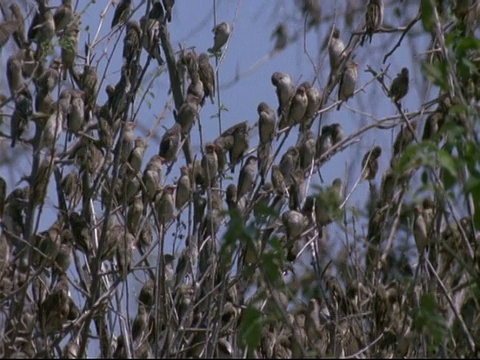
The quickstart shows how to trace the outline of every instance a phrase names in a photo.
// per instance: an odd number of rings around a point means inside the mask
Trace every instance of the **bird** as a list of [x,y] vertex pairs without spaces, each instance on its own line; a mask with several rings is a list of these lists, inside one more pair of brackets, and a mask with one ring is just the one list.
[[6,67],[6,71],[7,81],[11,96],[15,97],[20,88],[24,86],[22,73],[23,61],[23,53],[19,52],[10,56],[7,60]]
[[231,29],[229,24],[226,22],[222,22],[213,28],[212,31],[214,34],[214,43],[212,47],[208,49],[209,52],[215,54],[213,55],[218,55],[222,48],[226,43],[228,40],[231,33]]
[[177,182],[176,189],[175,206],[178,211],[189,201],[190,197],[191,188],[191,184],[189,172],[187,167],[183,165],[180,167],[181,175]]
[[175,159],[180,146],[181,138],[181,129],[182,131],[181,124],[175,123],[172,127],[165,132],[160,142],[159,151],[160,156],[165,159],[165,162],[171,162]]
[[198,70],[200,77],[201,82],[203,83],[204,95],[206,97],[210,97],[211,103],[214,104],[215,88],[215,77],[214,70],[211,64],[210,65],[209,57],[207,53],[201,53],[198,58]]
[[61,48],[61,56],[63,71],[63,75],[62,79],[65,81],[67,77],[67,70],[73,70],[75,59],[77,55],[77,48],[79,39],[80,29],[76,22],[72,22],[65,28],[60,40]]
[[62,4],[58,7],[54,15],[55,31],[56,29],[57,34],[67,28],[67,27],[73,19],[73,9],[72,0],[62,0]]
[[20,49],[25,48],[27,43],[26,39],[25,28],[25,23],[23,14],[19,6],[15,3],[11,3],[9,7],[11,12],[12,20],[15,20],[17,23],[17,27],[14,31],[12,35],[14,40],[19,48]]
[[273,51],[277,52],[283,50],[286,46],[288,42],[288,31],[287,26],[283,23],[279,23],[271,35],[271,39],[275,39],[274,49]]
[[336,70],[346,56],[345,49],[345,45],[340,37],[340,32],[338,28],[333,28],[332,34],[328,48],[329,59],[330,63],[331,73],[334,74]]
[[308,103],[303,119],[301,120],[302,128],[306,128],[306,126],[311,119],[315,116],[317,111],[320,110],[322,98],[322,93],[308,82],[305,82],[300,85],[305,88],[307,97]]
[[382,150],[380,146],[375,146],[372,150],[368,151],[364,156],[362,160],[362,167],[361,180],[373,180],[377,174],[379,165],[378,164],[378,159],[381,154]]
[[332,130],[331,126],[326,126],[324,125],[321,130],[321,134],[316,143],[316,146],[315,159],[320,159],[323,155],[329,151],[329,150],[333,145],[333,143],[331,131]]
[[111,26],[111,28],[113,28],[117,25],[122,26],[126,21],[130,15],[131,11],[131,5],[132,1],[130,0],[121,0],[121,1],[116,7],[112,21]]
[[151,57],[155,58],[159,66],[163,66],[164,62],[160,52],[159,31],[160,23],[156,20],[149,17],[142,16],[140,20],[140,27],[142,31],[142,40],[141,42],[143,47]]
[[302,233],[305,228],[306,224],[306,218],[301,212],[294,210],[287,210],[282,214],[281,219],[283,224],[285,228],[285,233],[287,237],[287,241],[290,242],[296,240]]
[[415,217],[414,218],[414,226],[413,230],[414,238],[418,253],[419,257],[422,257],[424,250],[427,246],[429,244],[429,240],[426,220],[424,216],[424,211],[419,205],[414,208]]
[[202,158],[201,163],[204,175],[211,186],[215,183],[215,178],[218,172],[218,158],[215,149],[215,144],[210,142],[205,145],[205,152]]
[[272,147],[270,143],[266,143],[264,144],[259,144],[257,148],[257,157],[258,161],[257,163],[258,167],[258,171],[261,178],[261,184],[264,184],[267,173],[272,161]]
[[137,137],[134,141],[134,146],[129,155],[127,160],[130,168],[128,173],[135,174],[136,174],[140,171],[144,156],[146,148],[146,144],[141,137]]
[[311,167],[315,158],[316,148],[316,140],[315,136],[311,130],[307,130],[304,134],[300,143],[299,152],[299,164],[301,169],[305,171],[309,170]]
[[84,124],[84,113],[85,115],[84,108],[85,107],[84,100],[84,92],[76,90],[78,91],[71,91],[70,110],[67,115],[67,127],[70,133],[69,140],[71,140],[72,134],[78,135],[76,134],[82,129]]
[[[368,36],[371,44],[373,33],[381,27],[383,23],[383,19],[384,7],[383,0],[370,0],[367,6],[365,16],[365,36]],[[364,40],[362,37],[362,46]]]
[[198,115],[199,109],[199,102],[198,97],[192,94],[188,94],[185,100],[178,110],[174,110],[174,116],[177,124],[181,126],[182,133],[185,135],[189,134]]
[[237,191],[236,199],[239,200],[246,194],[251,190],[254,183],[257,165],[257,158],[254,156],[249,156],[246,161],[240,172],[238,180]]
[[297,146],[293,146],[288,148],[286,152],[282,157],[280,161],[279,166],[281,172],[285,180],[286,185],[290,187],[291,181],[291,176],[297,167],[299,156],[299,152]]
[[141,44],[142,30],[138,21],[134,20],[129,20],[126,26],[126,34],[124,38],[123,56],[128,68],[133,60],[139,55],[141,48],[140,49]]
[[15,108],[11,118],[11,145],[12,149],[15,146],[16,140],[20,139],[22,134],[28,129],[29,119],[33,111],[32,100],[29,93],[26,89],[20,92],[15,100]]
[[276,115],[274,110],[265,102],[261,102],[257,107],[257,111],[259,116],[258,122],[259,134],[259,139],[261,144],[267,144],[271,143],[274,138],[276,129]]
[[286,185],[284,177],[278,165],[274,164],[273,166],[272,164],[271,175],[271,182],[276,193],[281,196],[285,195],[287,192],[287,185]]
[[[291,102],[289,109],[288,115],[286,118],[286,122],[283,126],[281,125],[282,121],[279,122],[279,130],[285,127],[290,127],[300,123],[300,122],[304,117],[308,104],[308,100],[305,88],[301,84],[296,90]],[[285,119],[283,116],[282,120]]]
[[293,85],[292,81],[290,77],[287,73],[279,72],[274,72],[271,77],[271,82],[275,87],[279,105],[277,111],[278,116],[282,115],[286,110],[289,104],[291,99],[295,93],[295,89]]
[[156,213],[159,223],[164,225],[168,223],[174,219],[175,209],[175,204],[173,196],[173,193],[175,189],[175,185],[166,185],[163,189],[158,191],[154,199]]
[[95,109],[96,105],[96,99],[99,85],[98,81],[97,72],[95,67],[91,65],[85,64],[82,73],[80,77],[80,89],[84,92],[85,100],[84,98],[85,105],[89,107],[89,109]]
[[392,82],[389,92],[389,95],[396,104],[408,93],[409,85],[409,72],[405,66]]
[[232,136],[233,136],[233,143],[229,151],[230,159],[231,172],[233,173],[236,165],[241,159],[245,151],[247,151],[249,147],[249,137],[248,122],[244,122],[240,123],[234,128]]
[[[54,17],[50,9],[47,5],[47,0],[36,0],[38,7],[30,26],[28,32],[27,37],[30,42],[35,42],[40,45],[40,44],[50,42],[55,34],[55,24]],[[41,46],[38,46],[38,49],[41,49]]]
[[337,110],[339,110],[343,101],[347,101],[351,97],[353,97],[355,89],[356,82],[358,77],[357,68],[358,64],[355,62],[350,60],[346,64],[345,68],[341,76],[338,93],[338,100],[341,101],[337,106]]

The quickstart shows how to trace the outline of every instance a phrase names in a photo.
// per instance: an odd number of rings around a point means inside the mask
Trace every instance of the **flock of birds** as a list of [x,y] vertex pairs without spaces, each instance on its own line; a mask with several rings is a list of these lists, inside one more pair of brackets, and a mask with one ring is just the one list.
[[[138,21],[131,17],[132,0],[122,0],[116,6],[111,26],[113,32],[125,27],[122,53],[123,65],[118,83],[106,86],[107,101],[100,105],[96,103],[100,85],[89,43],[85,48],[85,62],[81,73],[76,71],[80,16],[73,11],[72,0],[63,0],[53,13],[46,0],[36,0],[37,8],[27,32],[23,15],[17,3],[10,4],[8,11],[0,4],[5,21],[0,24],[0,50],[12,37],[18,49],[7,59],[6,74],[10,95],[0,95],[0,110],[14,104],[10,122],[10,133],[11,147],[23,146],[33,148],[32,174],[24,178],[28,186],[14,189],[7,195],[5,179],[0,178],[0,208],[2,223],[0,267],[4,280],[32,265],[41,281],[33,285],[42,330],[48,335],[60,331],[65,321],[78,319],[80,312],[70,296],[67,274],[74,250],[82,251],[91,267],[95,259],[114,261],[121,280],[131,272],[134,249],[139,248],[143,255],[153,243],[153,228],[163,235],[183,210],[193,204],[192,229],[188,240],[202,246],[205,242],[215,240],[218,229],[227,218],[223,203],[226,202],[230,215],[237,214],[246,222],[253,216],[265,221],[266,226],[258,242],[242,250],[242,264],[252,265],[259,262],[269,236],[274,232],[281,234],[287,260],[294,261],[299,255],[305,237],[320,236],[326,226],[335,220],[344,199],[343,181],[338,178],[315,194],[307,196],[309,179],[342,145],[343,129],[338,123],[323,126],[317,135],[310,129],[323,110],[329,95],[307,82],[295,86],[287,73],[277,71],[270,77],[279,101],[276,110],[263,101],[257,106],[259,142],[255,148],[250,147],[251,129],[247,121],[237,123],[203,146],[201,157],[180,166],[180,175],[174,184],[162,185],[165,171],[170,174],[207,98],[214,104],[216,91],[215,72],[209,58],[221,56],[232,30],[226,21],[215,26],[212,47],[198,55],[192,50],[182,49],[176,58],[168,51],[166,26],[172,19],[174,0],[149,0],[146,14]],[[129,119],[129,110],[144,73],[139,61],[142,50],[161,67],[167,65],[171,78],[183,80],[185,74],[189,80],[185,95],[174,109],[175,124],[161,136],[158,153],[150,158],[143,167],[147,141],[134,135],[135,122]],[[354,62],[337,29],[332,29],[328,45],[331,73],[329,80],[330,93],[338,82],[338,108],[355,95],[358,64]],[[145,340],[154,303],[154,283],[149,279],[140,293],[137,317],[132,325],[132,339],[137,347],[136,356],[149,355]],[[59,216],[48,230],[34,235],[34,212],[44,204],[51,176],[58,181]],[[432,206],[428,201],[416,210],[415,233],[419,254],[426,248],[432,219],[428,214]],[[383,26],[383,0],[370,0],[367,6],[365,36],[369,38]],[[186,259],[178,259],[175,284],[180,284],[179,323],[185,308],[192,302],[193,288],[184,282]],[[377,145],[363,156],[360,178],[370,181],[375,179],[382,150]],[[404,67],[390,85],[388,95],[397,106],[409,89],[409,71]],[[402,127],[393,146],[393,158],[397,158],[414,139],[416,124]],[[383,177],[379,209],[391,202],[398,178],[390,168]],[[433,138],[442,124],[441,113],[447,105],[439,105],[439,110],[427,119],[423,138]],[[299,136],[296,145],[289,147],[276,163],[278,151],[292,129],[299,126]],[[110,217],[97,223],[88,204],[98,198]],[[46,64],[55,35],[61,48],[61,56]],[[224,191],[221,187],[229,170],[233,173],[240,167],[237,183],[231,182]],[[64,355],[73,356],[79,352],[77,340],[68,343]],[[65,132],[71,145],[63,152],[58,150],[59,138]],[[124,342],[120,337],[115,353],[117,357],[126,356]],[[9,336],[26,334],[32,329],[10,328]],[[2,294],[22,285],[3,282]],[[35,124],[35,135],[30,140],[24,137],[31,123]],[[207,268],[213,256],[203,263],[200,255],[200,273]],[[73,166],[74,170],[65,174],[59,169],[64,165]],[[174,257],[165,254],[165,261],[171,268]],[[74,87],[62,86],[69,76]],[[284,138],[275,153],[273,143]],[[53,277],[49,286],[45,286],[49,273]],[[83,285],[88,290],[88,280]]]

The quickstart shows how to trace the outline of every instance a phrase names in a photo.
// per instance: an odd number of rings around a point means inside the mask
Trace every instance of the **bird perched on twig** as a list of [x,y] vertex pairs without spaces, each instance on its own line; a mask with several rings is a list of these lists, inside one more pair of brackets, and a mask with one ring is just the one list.
[[401,71],[392,82],[389,92],[389,95],[396,104],[401,99],[408,93],[409,85],[409,73],[408,69],[404,67]]
[[226,43],[231,33],[230,25],[226,22],[222,22],[213,28],[212,31],[214,34],[214,44],[210,49],[209,47],[208,51],[213,54],[218,56],[222,48]]
[[372,150],[368,151],[364,156],[362,160],[362,172],[361,179],[364,180],[369,180],[369,181],[374,179],[377,173],[378,169],[378,159],[382,151],[380,146],[375,146]]
[[121,1],[117,6],[115,10],[111,25],[111,29],[117,25],[123,25],[126,21],[130,15],[131,11],[131,5],[132,1],[130,0],[121,0]]
[[343,101],[346,101],[354,95],[356,82],[358,77],[357,68],[358,64],[355,62],[350,60],[346,64],[345,68],[341,76],[338,93],[338,100],[342,101],[337,107],[337,110],[339,110]]
[[369,41],[371,44],[373,33],[381,27],[383,22],[383,17],[384,7],[383,0],[370,0],[367,6],[365,16],[365,34],[362,39],[361,45],[363,45],[364,40],[367,35],[369,37]]

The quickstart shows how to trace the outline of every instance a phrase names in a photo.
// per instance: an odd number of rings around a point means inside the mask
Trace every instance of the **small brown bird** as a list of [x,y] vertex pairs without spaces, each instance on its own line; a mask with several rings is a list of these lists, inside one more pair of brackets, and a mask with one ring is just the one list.
[[259,144],[257,148],[258,170],[259,174],[261,178],[261,184],[264,184],[267,173],[273,159],[272,154],[272,147],[270,143],[266,143],[264,144]]
[[[407,147],[409,145],[414,141],[416,133],[412,133],[412,132],[408,126],[402,126],[402,127],[395,140],[393,147],[393,156],[396,157],[396,156],[401,154]],[[410,122],[411,126],[414,131],[416,131],[417,126],[415,122]]]
[[164,64],[164,60],[162,59],[160,51],[160,47],[159,30],[160,24],[157,20],[143,16],[142,16],[140,20],[140,27],[142,31],[142,45],[149,55],[157,60],[158,66],[162,66]]
[[259,115],[258,125],[259,129],[259,138],[261,144],[269,144],[274,139],[276,127],[276,116],[275,112],[269,105],[262,101],[257,107],[257,111]]
[[291,242],[295,240],[301,235],[307,224],[306,221],[306,217],[300,212],[293,210],[288,210],[282,214],[281,218],[283,224],[285,228],[285,233],[287,237],[287,241]]
[[139,55],[141,50],[141,46],[142,30],[138,21],[134,20],[130,20],[126,25],[126,34],[124,39],[123,56],[128,68],[133,60]]
[[287,192],[287,185],[286,185],[284,177],[278,165],[274,164],[273,166],[272,164],[271,175],[271,180],[273,187],[277,194],[282,196],[286,194]]
[[380,146],[375,146],[372,150],[368,151],[364,156],[362,160],[362,172],[361,179],[370,181],[374,179],[377,173],[379,165],[378,164],[378,159],[382,151]]
[[153,306],[155,301],[154,294],[155,284],[153,280],[149,279],[143,284],[138,299],[139,303],[143,305],[148,309],[149,309]]
[[354,95],[356,82],[358,77],[357,68],[358,64],[351,60],[346,63],[346,66],[341,76],[338,93],[338,100],[342,101],[337,107],[337,110],[339,110],[343,101],[346,101]]
[[163,189],[158,191],[154,198],[156,214],[158,219],[159,223],[164,225],[168,223],[174,219],[175,209],[175,204],[173,196],[173,193],[175,189],[175,185],[166,185]]
[[201,163],[204,175],[212,187],[215,182],[215,178],[218,172],[218,158],[215,149],[215,143],[207,143],[205,146],[205,153],[202,158]]
[[315,136],[311,130],[307,130],[304,134],[300,143],[299,156],[300,167],[305,171],[309,170],[313,164],[315,156],[316,150],[316,140]]
[[84,98],[83,100],[84,93],[81,91],[71,91],[70,109],[67,114],[67,127],[70,133],[69,140],[71,140],[72,134],[78,135],[76,134],[82,129],[85,122],[84,119]]
[[326,153],[333,145],[333,143],[331,131],[331,126],[323,126],[321,130],[321,134],[316,143],[316,149],[315,158],[318,159]]
[[84,67],[83,72],[80,77],[80,89],[84,92],[85,98],[85,103],[90,109],[94,109],[95,107],[99,84],[98,85],[98,80],[96,68],[94,66],[85,64]]
[[254,156],[249,156],[246,161],[244,165],[241,170],[239,176],[237,188],[237,200],[241,199],[244,195],[250,192],[254,183],[257,165],[257,158]]
[[189,174],[188,167],[184,166],[180,166],[181,175],[177,182],[175,204],[177,210],[179,210],[189,201],[190,197],[191,187],[191,183]]
[[134,130],[136,123],[132,121],[127,121],[124,125],[123,133],[120,139],[121,143],[121,148],[120,159],[122,163],[127,162],[131,152],[134,147],[134,141],[135,139]]
[[194,95],[188,94],[186,99],[180,107],[178,111],[174,110],[174,116],[177,124],[181,125],[182,133],[185,134],[189,134],[198,115],[199,107],[199,102],[198,98]]
[[16,20],[11,20],[1,23],[0,24],[0,50],[4,47],[10,38],[18,28],[19,24]]
[[249,147],[249,135],[248,122],[244,121],[246,122],[241,123],[236,127],[233,132],[233,144],[231,148],[229,153],[230,157],[230,162],[231,170],[232,174],[236,165],[241,159],[245,151],[247,151]]
[[226,22],[222,22],[213,28],[212,31],[214,34],[214,45],[210,48],[207,50],[211,53],[212,53],[217,56],[220,52],[223,46],[225,45],[229,38],[231,32],[230,25]]
[[322,98],[322,93],[308,82],[305,82],[300,85],[305,88],[308,101],[307,107],[305,111],[304,117],[301,122],[302,124],[303,129],[314,116],[318,110],[320,110]]
[[408,93],[409,85],[409,73],[408,69],[404,67],[401,71],[392,82],[389,93],[389,95],[396,104],[399,101]]
[[121,0],[121,1],[117,6],[115,10],[111,25],[111,29],[117,25],[121,26],[125,23],[130,15],[131,11],[131,5],[132,1],[130,0]]
[[50,9],[47,5],[47,0],[36,0],[38,7],[37,11],[35,14],[28,31],[28,38],[30,42],[35,42],[38,44],[46,43],[51,41],[55,34],[55,24],[54,17]]
[[63,71],[63,75],[62,79],[65,81],[67,77],[67,70],[73,70],[75,59],[77,55],[77,48],[79,39],[80,29],[76,22],[70,22],[68,26],[64,30],[63,34],[60,40],[61,52],[61,56]]
[[214,70],[211,64],[210,65],[209,57],[207,53],[201,53],[198,58],[198,70],[200,77],[201,82],[203,83],[204,95],[206,97],[210,97],[211,103],[214,104],[215,88],[215,77]]
[[292,97],[294,96],[295,90],[290,77],[288,74],[280,72],[275,72],[272,74],[271,81],[275,87],[278,100],[279,104],[277,111],[278,116],[285,113]]
[[127,160],[130,167],[130,173],[135,174],[136,174],[140,171],[144,156],[146,148],[146,144],[141,137],[137,137],[134,141],[134,146],[129,155],[128,160]]
[[341,125],[337,123],[335,123],[330,125],[330,134],[332,138],[332,144],[334,145],[341,141],[343,138],[344,133]]
[[132,336],[133,341],[141,342],[143,338],[145,333],[148,329],[148,323],[149,315],[144,304],[140,303],[139,302],[137,314],[132,324],[131,330]]
[[23,85],[22,66],[23,68],[23,53],[19,52],[12,55],[8,58],[6,65],[6,72],[7,80],[11,96],[15,97],[17,93]]
[[[372,37],[374,32],[381,28],[383,23],[383,19],[384,7],[383,0],[370,0],[367,6],[365,16],[365,36],[368,36],[371,44]],[[364,40],[362,37],[362,46]]]
[[17,45],[19,49],[23,49],[26,45],[25,23],[23,14],[19,7],[17,3],[12,3],[9,7],[11,12],[12,20],[16,20],[18,27],[14,31],[12,36]]
[[[306,93],[306,89],[302,86],[299,86],[296,91],[294,97],[292,98],[287,118],[282,127],[282,121],[279,122],[279,131],[286,127],[291,127],[300,123],[300,122],[304,117],[308,104],[308,98]],[[283,116],[282,120],[286,118]]]
[[280,161],[279,166],[281,172],[285,180],[286,185],[290,187],[291,181],[291,176],[297,167],[299,156],[299,152],[297,147],[293,146],[286,150],[286,153],[282,157]]
[[165,11],[165,19],[169,22],[171,22],[172,18],[172,13],[173,7],[175,3],[175,0],[164,0],[162,1]]
[[428,246],[429,242],[428,232],[427,227],[427,223],[424,216],[424,210],[420,206],[416,206],[414,210],[415,212],[414,227],[413,231],[414,235],[414,239],[417,247],[419,257],[423,256],[424,249]]
[[346,55],[345,46],[343,42],[340,37],[340,32],[338,28],[334,28],[330,42],[328,46],[329,59],[330,63],[331,72],[334,73]]
[[29,119],[32,114],[33,109],[32,100],[28,91],[21,91],[18,95],[15,101],[15,109],[12,115],[11,120],[11,138],[12,140],[11,145],[12,149],[15,146],[16,140],[20,139],[22,134],[28,129]]
[[171,162],[175,159],[180,146],[181,138],[181,124],[175,123],[172,127],[165,132],[160,142],[159,151],[159,155],[164,158],[166,162]]
[[204,93],[204,86],[202,81],[200,80],[200,76],[198,70],[198,66],[195,66],[195,70],[190,72],[190,79],[191,81],[187,89],[187,97],[189,96],[191,97],[190,101],[192,101],[196,104],[202,106],[204,105],[205,94]]
[[57,34],[66,29],[73,19],[74,15],[73,9],[72,0],[62,0],[62,4],[58,7],[54,15],[55,31],[56,29]]
[[440,130],[445,122],[445,118],[444,114],[440,111],[436,110],[436,111],[429,115],[426,120],[425,123],[422,138],[422,140],[433,140],[437,138],[437,135]]

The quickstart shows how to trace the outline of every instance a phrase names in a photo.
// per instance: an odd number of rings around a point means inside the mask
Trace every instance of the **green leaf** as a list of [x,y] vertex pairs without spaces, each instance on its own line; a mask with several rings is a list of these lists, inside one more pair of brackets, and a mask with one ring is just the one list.
[[453,176],[455,176],[457,172],[457,163],[451,155],[442,149],[441,148],[438,152],[438,157],[439,163],[442,168],[446,170]]
[[426,62],[422,63],[422,71],[429,81],[440,87],[444,90],[448,90],[449,86],[447,79],[447,68],[446,63],[443,59],[442,61],[437,61],[432,64]]
[[259,346],[262,336],[262,323],[263,325],[262,313],[258,310],[251,306],[249,306],[241,312],[242,314],[240,326],[240,330],[239,334],[241,343],[246,344],[250,352],[251,351]]
[[421,0],[420,8],[421,14],[421,18],[422,24],[424,28],[429,33],[434,23],[433,14],[434,9],[433,7],[434,3],[430,0]]

